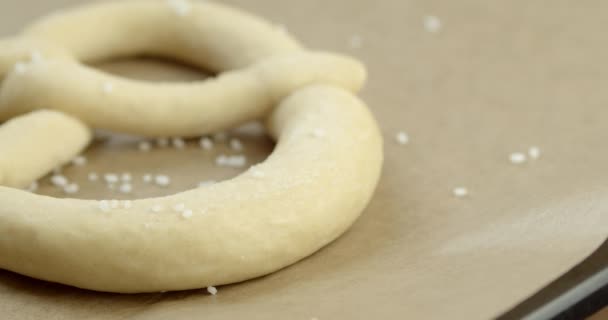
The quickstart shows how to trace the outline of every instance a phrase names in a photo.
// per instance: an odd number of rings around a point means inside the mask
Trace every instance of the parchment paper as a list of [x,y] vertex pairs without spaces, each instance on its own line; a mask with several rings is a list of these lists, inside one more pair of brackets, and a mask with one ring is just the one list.
[[[371,76],[363,96],[379,120],[386,137],[386,162],[383,177],[375,198],[356,225],[338,241],[304,261],[275,274],[248,282],[219,288],[217,297],[201,291],[126,296],[91,292],[35,280],[0,270],[0,312],[3,319],[466,319],[483,319],[498,316],[591,254],[608,235],[608,179],[605,123],[608,116],[608,71],[605,23],[608,18],[608,1],[575,2],[564,0],[539,1],[339,0],[324,1],[234,0],[227,1],[284,25],[310,47],[345,52],[360,58],[367,63]],[[182,191],[208,179],[220,180],[236,176],[240,171],[214,167],[213,158],[225,148],[207,154],[193,144],[187,151],[161,150],[146,155],[136,151],[134,139],[113,137],[96,143],[87,153],[89,165],[65,169],[66,176],[81,183],[80,198],[126,198],[86,180],[88,172],[129,172],[138,180],[144,173],[167,173],[174,179],[170,189],[151,188],[136,180],[134,198]],[[76,0],[18,1],[0,0],[0,36],[11,35],[27,22],[53,9],[74,4]],[[145,79],[199,79],[195,72],[158,65],[119,62],[103,68]],[[242,134],[251,162],[262,161],[273,148],[268,138]],[[509,153],[526,150],[535,144],[542,149],[541,159],[519,166],[509,163]],[[443,26],[439,33],[426,32],[423,21],[427,15],[439,16]],[[410,134],[411,144],[399,147],[393,138],[400,129]],[[469,198],[459,199],[452,195],[453,188],[462,186],[471,190]],[[41,193],[64,196],[44,183]]]

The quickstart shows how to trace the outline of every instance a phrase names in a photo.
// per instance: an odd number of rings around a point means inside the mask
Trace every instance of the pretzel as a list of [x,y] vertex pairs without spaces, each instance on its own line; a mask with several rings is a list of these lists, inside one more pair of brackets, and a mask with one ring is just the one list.
[[[370,200],[378,181],[383,161],[382,138],[375,120],[364,103],[351,93],[359,89],[365,78],[365,70],[358,61],[332,54],[306,51],[284,34],[254,17],[217,4],[180,1],[132,1],[91,6],[54,15],[27,29],[22,37],[11,39],[0,45],[0,67],[10,70],[0,89],[0,111],[6,119],[46,105],[84,120],[90,126],[151,136],[200,134],[244,121],[267,116],[267,126],[277,145],[267,160],[233,179],[210,186],[159,198],[124,201],[62,199],[41,196],[17,189],[0,186],[0,267],[37,278],[93,290],[124,293],[152,292],[191,289],[240,282],[276,271],[309,256],[341,235],[357,218]],[[241,68],[220,75],[217,79],[199,84],[152,85],[102,74],[84,66],[80,62],[142,53],[166,55],[214,70]],[[51,115],[47,110],[11,120],[0,128],[0,154],[10,147],[2,143],[22,132],[26,138],[31,127],[24,124],[27,117]],[[194,44],[183,39],[172,43],[178,53],[169,52],[167,42],[177,37],[175,31],[197,43],[201,56],[178,45]],[[30,55],[31,64],[5,67],[27,56],[27,52],[40,44],[45,53]],[[100,21],[116,27],[100,34],[89,29]],[[58,136],[54,129],[45,137],[35,136],[50,145]],[[154,32],[133,38],[134,32],[149,29]],[[71,135],[82,138],[89,135],[76,129]],[[169,28],[160,31],[154,22],[164,22]],[[80,43],[81,36],[98,34],[98,39],[86,38]],[[204,40],[215,34],[223,35],[221,41],[216,39]],[[47,155],[55,153],[50,147],[40,152]],[[0,174],[6,168],[0,160]]]
[[91,139],[91,132],[82,122],[74,118],[58,112],[42,110],[38,111],[12,119],[0,127],[0,185],[21,188],[27,187],[34,181],[39,179],[58,166],[68,162],[81,152],[89,143]]
[[[13,50],[4,49],[0,44],[0,66],[32,52],[40,52],[39,60],[50,59],[9,72],[0,94],[0,121],[42,107],[56,109],[76,116],[92,127],[145,136],[196,136],[232,127],[263,116],[284,97],[297,88],[314,83],[327,83],[355,91],[360,90],[365,78],[365,71],[360,63],[350,58],[328,53],[302,52],[297,43],[274,26],[241,12],[208,2],[192,2],[180,18],[165,1],[121,1],[86,7],[53,15],[26,29],[23,40],[7,41],[4,46]],[[154,54],[173,58],[215,71],[225,71],[211,81],[183,84],[156,84],[136,81],[102,73],[81,64],[78,60],[93,61],[140,54]],[[43,43],[44,52],[35,49],[37,43]],[[50,42],[63,49],[49,47]]]

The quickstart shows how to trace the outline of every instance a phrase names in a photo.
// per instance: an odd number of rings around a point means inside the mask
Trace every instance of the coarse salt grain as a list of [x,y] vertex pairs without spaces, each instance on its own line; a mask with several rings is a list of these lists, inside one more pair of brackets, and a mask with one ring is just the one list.
[[440,19],[439,18],[435,16],[430,15],[425,17],[424,18],[424,27],[427,32],[436,33],[440,31],[442,27],[442,23]]
[[51,182],[54,186],[61,187],[65,187],[69,183],[68,179],[65,176],[57,174],[51,177]]
[[405,132],[401,131],[397,133],[395,139],[399,145],[405,145],[409,143],[410,142],[410,138],[408,134]]
[[244,167],[247,163],[247,157],[243,155],[228,156],[226,155],[219,155],[216,159],[216,164],[217,166],[228,167],[240,168]]
[[184,16],[188,15],[191,10],[191,6],[188,0],[168,0],[168,4],[173,11],[179,16]]
[[518,152],[510,154],[509,159],[511,163],[516,164],[522,164],[526,162],[527,158],[525,154],[523,153]]
[[93,172],[92,172],[88,174],[88,180],[92,182],[98,181],[99,179],[99,177],[97,173]]
[[102,89],[105,94],[109,94],[113,92],[114,91],[114,87],[113,83],[107,82],[105,82],[102,87]]
[[217,142],[223,142],[227,140],[228,138],[228,134],[225,132],[217,132],[212,135],[214,141]]
[[218,291],[216,287],[212,286],[211,286],[207,287],[208,294],[209,293],[213,295],[217,295]]
[[127,194],[131,193],[133,190],[133,186],[129,183],[124,183],[119,187],[119,191],[122,193]]
[[109,201],[105,200],[102,200],[98,202],[98,207],[101,211],[105,212],[109,212],[111,210],[111,206]]
[[535,160],[540,158],[541,154],[541,151],[539,147],[533,146],[534,147],[530,147],[528,151],[528,154],[530,158]]
[[161,137],[156,139],[156,144],[160,147],[167,147],[169,144],[169,139],[167,138]]
[[155,213],[159,213],[163,211],[163,207],[162,206],[157,204],[157,205],[152,206],[150,210],[151,210],[151,212]]
[[30,59],[32,63],[39,63],[43,61],[44,59],[44,58],[41,52],[37,51],[34,51],[30,53]]
[[213,140],[207,137],[203,137],[202,139],[201,137],[200,144],[199,142],[201,148],[205,150],[210,150],[214,148],[214,144]]
[[36,181],[35,181],[31,183],[27,190],[30,192],[35,192],[37,191],[39,187],[39,183]]
[[78,156],[72,160],[72,164],[76,166],[83,166],[87,164],[87,158],[83,156]]
[[244,148],[243,143],[238,139],[234,138],[230,140],[230,148],[235,151],[242,151]]
[[141,141],[140,143],[139,141],[138,147],[139,151],[144,152],[149,152],[152,148],[152,144],[148,141]]
[[263,178],[265,177],[265,173],[262,171],[258,169],[253,169],[251,172],[251,173],[254,178],[259,178],[257,179]]
[[15,64],[14,69],[16,73],[20,75],[24,74],[27,70],[28,67],[26,63],[20,62],[19,62]]
[[363,38],[359,35],[352,35],[349,40],[350,47],[354,49],[358,49],[362,47],[363,45]]
[[174,208],[174,211],[178,212],[182,212],[186,209],[185,204],[181,203],[174,205],[173,210]]
[[132,201],[128,200],[126,200],[122,202],[122,207],[123,209],[127,209],[127,210],[132,208],[133,204]]
[[199,183],[198,186],[200,188],[206,187],[216,184],[216,181],[210,180],[208,181],[204,181]]
[[75,183],[73,183],[66,185],[64,188],[64,192],[67,194],[77,194],[80,189],[79,185]]
[[453,189],[453,195],[459,198],[462,198],[468,196],[469,192],[467,188],[462,187],[458,187]]
[[186,210],[182,213],[182,217],[186,219],[188,219],[192,217],[193,215],[193,211],[191,210]]
[[155,183],[159,186],[165,187],[169,185],[171,181],[170,177],[169,177],[165,175],[156,175],[154,179]]
[[117,174],[109,173],[104,175],[104,179],[106,183],[111,184],[117,183],[119,181],[119,177]]
[[286,25],[282,24],[275,24],[275,29],[281,33],[286,34],[288,33],[288,29]]
[[179,149],[183,149],[187,146],[186,145],[185,141],[181,138],[173,138],[172,140],[172,144],[174,148]]

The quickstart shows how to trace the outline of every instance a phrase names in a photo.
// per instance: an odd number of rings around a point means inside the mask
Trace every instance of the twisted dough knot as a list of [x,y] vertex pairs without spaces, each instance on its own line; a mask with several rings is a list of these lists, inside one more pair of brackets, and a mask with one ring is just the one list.
[[[0,41],[0,121],[8,120],[0,129],[0,184],[11,187],[23,187],[79,153],[91,141],[90,127],[146,136],[196,136],[227,128],[255,119],[266,119],[271,135],[279,142],[270,158],[235,178],[202,190],[194,190],[158,199],[137,200],[128,208],[109,210],[103,202],[43,197],[12,188],[0,187],[0,267],[34,277],[89,289],[116,292],[146,292],[189,289],[238,282],[273,272],[310,255],[342,234],[357,218],[373,194],[382,167],[382,141],[377,125],[364,103],[350,93],[358,91],[365,81],[365,69],[357,60],[336,54],[305,50],[283,30],[249,14],[215,3],[173,0],[112,2],[54,13],[25,29],[21,36]],[[81,63],[143,54],[168,57],[219,73],[213,80],[184,84],[153,84],[101,73]],[[149,208],[170,207],[184,203],[194,212],[188,219],[168,213],[152,214]],[[56,111],[34,111],[40,108],[49,108]]]

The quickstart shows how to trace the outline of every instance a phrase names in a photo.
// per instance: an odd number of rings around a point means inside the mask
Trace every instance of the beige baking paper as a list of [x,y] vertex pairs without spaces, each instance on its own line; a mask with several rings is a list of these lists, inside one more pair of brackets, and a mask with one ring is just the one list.
[[[364,60],[370,71],[369,83],[363,95],[381,124],[386,140],[386,162],[383,176],[375,198],[356,225],[338,241],[304,261],[275,274],[249,282],[219,288],[217,297],[198,291],[128,296],[90,292],[35,280],[0,270],[0,311],[2,319],[338,319],[486,319],[501,314],[568,270],[596,249],[608,235],[608,159],[606,122],[608,118],[608,47],[605,40],[605,22],[608,18],[608,2],[555,0],[536,1],[430,0],[320,0],[298,1],[264,0],[226,0],[285,26],[310,47],[345,52]],[[81,183],[83,198],[126,198],[86,179],[88,172],[129,172],[136,178],[134,197],[144,197],[186,190],[201,181],[227,179],[240,171],[214,166],[214,155],[229,151],[222,147],[209,154],[193,146],[185,151],[161,150],[148,154],[138,152],[134,140],[114,138],[98,142],[87,153],[89,165],[65,169],[66,175]],[[0,36],[11,35],[27,22],[51,10],[79,3],[75,0],[0,0]],[[156,64],[119,62],[103,67],[113,72],[146,79],[199,80],[198,73]],[[260,162],[273,148],[266,138],[240,133],[252,162]],[[174,179],[170,190],[146,186],[140,181],[144,173],[166,173]],[[510,164],[509,154],[526,151],[533,146],[541,147],[541,158],[522,165]],[[402,129],[410,135],[412,141],[404,147],[395,143],[394,136]],[[451,192],[457,187],[468,187],[469,197],[457,199]],[[439,17],[441,29],[430,33],[425,27],[437,26],[429,16]],[[63,196],[43,181],[42,193]]]

